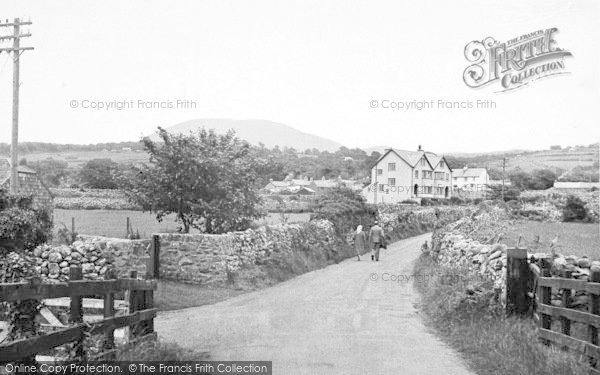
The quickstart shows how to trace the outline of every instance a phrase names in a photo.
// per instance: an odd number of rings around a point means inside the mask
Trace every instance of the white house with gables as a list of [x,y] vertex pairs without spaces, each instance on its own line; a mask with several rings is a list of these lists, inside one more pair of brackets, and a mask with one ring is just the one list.
[[445,158],[434,153],[425,151],[420,146],[417,151],[410,151],[394,149],[386,149],[371,170],[371,183],[363,189],[363,194],[369,203],[397,203],[408,200],[418,201],[422,198],[435,198],[450,199],[452,191],[452,172]]
[[465,166],[463,169],[455,170],[453,176],[453,187],[455,191],[470,193],[472,195],[484,195],[490,184],[489,176],[486,168],[469,168]]

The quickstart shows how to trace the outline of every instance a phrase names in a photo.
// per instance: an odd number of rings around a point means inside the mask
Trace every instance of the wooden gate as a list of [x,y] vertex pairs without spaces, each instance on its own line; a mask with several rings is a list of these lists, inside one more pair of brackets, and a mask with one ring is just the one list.
[[[75,342],[76,356],[80,359],[96,359],[108,357],[115,353],[114,329],[128,327],[133,338],[154,334],[153,320],[156,315],[157,309],[153,308],[153,293],[158,283],[154,280],[145,280],[137,279],[137,273],[132,271],[129,278],[102,280],[81,280],[82,272],[81,267],[70,267],[70,281],[66,283],[33,285],[28,282],[10,283],[0,284],[0,301],[9,302],[30,299],[40,300],[53,298],[70,297],[70,326],[44,335],[0,344],[0,363],[16,361],[31,357],[65,344]],[[84,323],[83,318],[82,297],[91,295],[102,296],[104,303],[104,319],[90,323]],[[104,341],[102,353],[91,358],[85,353],[83,341],[88,335],[104,333]],[[115,293],[126,292],[129,307],[127,315],[116,316],[114,307],[115,301]]]

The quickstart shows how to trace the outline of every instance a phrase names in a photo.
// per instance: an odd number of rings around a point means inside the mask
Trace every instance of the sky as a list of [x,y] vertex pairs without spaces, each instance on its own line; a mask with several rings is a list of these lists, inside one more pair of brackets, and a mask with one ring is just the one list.
[[[414,150],[418,144],[432,151],[457,152],[480,152],[513,149],[546,149],[551,145],[585,145],[599,141],[600,95],[598,32],[599,6],[595,0],[411,1],[262,1],[59,1],[3,0],[0,6],[0,19],[19,17],[32,20],[31,37],[23,39],[22,45],[36,48],[21,55],[20,140],[61,143],[93,143],[136,140],[161,126],[165,127],[195,118],[262,119],[284,123],[300,130],[334,140],[348,147],[388,146]],[[469,64],[463,53],[467,43],[491,36],[503,42],[537,30],[558,27],[557,44],[574,55],[564,60],[568,73],[537,81],[521,89],[498,93],[499,84],[473,89],[463,83],[463,72]],[[0,56],[0,142],[10,142],[12,87],[12,59],[4,52]],[[496,108],[445,108],[447,102],[476,102],[492,100]],[[391,103],[433,101],[435,106],[428,109],[393,109]]]

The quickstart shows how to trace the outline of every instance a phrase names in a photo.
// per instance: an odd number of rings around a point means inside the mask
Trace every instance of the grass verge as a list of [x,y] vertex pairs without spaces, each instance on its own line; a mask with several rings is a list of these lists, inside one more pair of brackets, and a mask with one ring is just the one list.
[[[425,314],[427,324],[434,328],[449,345],[462,354],[469,364],[472,370],[479,374],[578,375],[589,374],[589,368],[584,357],[571,353],[567,353],[544,345],[537,339],[537,329],[532,320],[505,316],[495,301],[496,297],[491,282],[470,276],[466,269],[443,267],[435,263],[429,256],[423,255],[415,263],[415,274],[439,276],[427,278],[428,283],[414,284],[422,296],[420,308]],[[456,275],[461,277],[438,277]]]
[[155,303],[155,307],[162,311],[182,309],[190,307],[195,307],[219,302],[244,293],[244,290],[231,286],[211,286],[187,284],[174,281],[159,280],[154,299]]
[[165,343],[159,340],[145,340],[136,344],[136,345],[124,348],[118,351],[116,360],[121,361],[192,361],[209,360],[209,354],[205,352],[194,351],[194,350],[184,348],[172,343]]

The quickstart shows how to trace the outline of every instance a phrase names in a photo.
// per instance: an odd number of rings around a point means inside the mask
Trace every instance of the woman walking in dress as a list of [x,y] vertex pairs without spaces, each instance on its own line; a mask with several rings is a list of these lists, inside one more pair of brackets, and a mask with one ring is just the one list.
[[365,232],[363,232],[363,227],[362,225],[358,225],[355,233],[353,239],[354,246],[357,256],[359,262],[361,253],[365,252],[365,251],[367,244],[367,240]]

